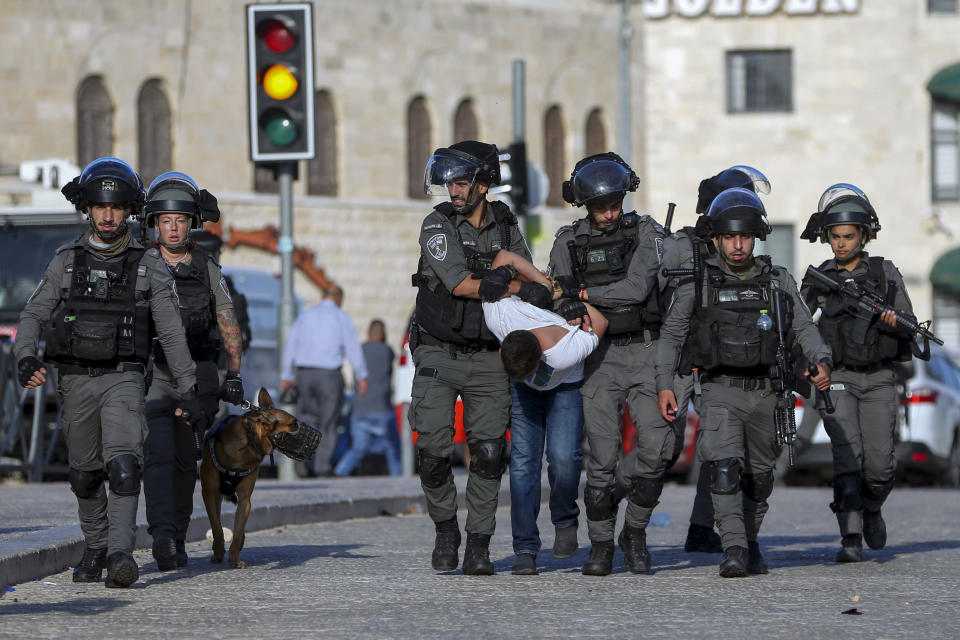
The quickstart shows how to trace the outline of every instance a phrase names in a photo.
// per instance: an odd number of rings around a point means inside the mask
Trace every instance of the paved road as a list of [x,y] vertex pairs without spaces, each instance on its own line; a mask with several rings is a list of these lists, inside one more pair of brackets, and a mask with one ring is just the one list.
[[[602,578],[583,577],[579,571],[587,549],[568,560],[554,560],[549,551],[553,531],[545,512],[540,519],[547,549],[539,556],[540,576],[512,577],[508,509],[500,509],[492,550],[498,573],[492,577],[468,577],[459,572],[436,574],[428,566],[434,528],[425,515],[404,515],[280,527],[248,534],[244,569],[231,570],[208,564],[207,542],[190,543],[191,565],[181,572],[159,573],[147,551],[137,551],[142,579],[130,590],[105,590],[102,585],[73,585],[68,571],[20,585],[0,599],[0,638],[204,637],[245,638],[272,636],[349,638],[568,637],[849,638],[960,638],[960,543],[957,539],[957,491],[896,489],[887,504],[890,546],[881,551],[865,551],[865,563],[839,566],[832,561],[838,542],[826,489],[776,489],[762,542],[772,573],[734,581],[717,578],[718,556],[684,553],[681,548],[692,489],[668,485],[658,512],[669,516],[671,523],[648,530],[655,570],[651,576],[626,573],[618,551],[614,575]],[[843,615],[854,607],[861,615]]]

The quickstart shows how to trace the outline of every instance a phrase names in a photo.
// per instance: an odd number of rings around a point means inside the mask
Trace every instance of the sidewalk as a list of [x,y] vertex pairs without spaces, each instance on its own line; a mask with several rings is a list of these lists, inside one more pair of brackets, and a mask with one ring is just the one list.
[[[0,588],[59,572],[76,564],[82,556],[83,540],[78,521],[76,500],[66,482],[33,484],[0,484]],[[252,498],[252,509],[245,531],[254,531],[285,525],[399,514],[425,512],[425,504],[419,477],[373,476],[300,480],[292,482],[258,479]],[[194,510],[187,536],[187,542],[203,539],[209,526],[198,483],[194,498]],[[147,533],[143,499],[141,491],[136,547],[150,549],[152,540]],[[232,528],[234,504],[223,501],[224,525]],[[456,480],[459,495],[458,506],[462,508],[466,477],[465,473],[457,473]],[[500,496],[501,504],[509,504],[508,477],[505,473]]]

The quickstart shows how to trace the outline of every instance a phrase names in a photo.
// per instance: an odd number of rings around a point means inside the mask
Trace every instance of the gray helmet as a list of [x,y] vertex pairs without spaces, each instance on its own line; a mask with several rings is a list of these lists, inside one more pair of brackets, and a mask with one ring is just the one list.
[[586,157],[577,163],[570,177],[562,186],[562,194],[565,201],[579,207],[597,199],[612,198],[623,198],[628,191],[635,191],[641,182],[630,166],[617,154],[609,152]]
[[144,190],[140,176],[125,162],[115,157],[102,157],[91,162],[80,175],[64,186],[61,191],[69,202],[75,206],[78,211],[83,211],[93,204],[102,203],[112,203],[128,206],[132,215],[138,215],[143,204]]
[[730,233],[752,233],[760,240],[764,240],[770,231],[770,227],[766,220],[766,212],[761,200],[753,191],[740,187],[733,187],[722,192],[714,199],[706,213],[698,222],[697,227],[706,234],[711,235]]
[[483,182],[489,185],[495,185],[500,183],[499,151],[495,145],[474,141],[461,141],[448,148],[437,148],[426,164],[424,176],[424,194],[435,196],[448,196],[446,185],[457,178]]
[[205,190],[201,190],[193,179],[187,174],[176,171],[171,171],[162,174],[153,180],[147,191],[144,209],[145,218],[144,222],[147,227],[152,227],[160,213],[175,213],[191,216],[191,229],[200,229],[205,221],[215,222],[219,220],[220,214],[216,198]]
[[881,228],[877,215],[864,192],[854,185],[847,183],[837,183],[827,188],[822,194],[818,203],[818,211],[811,216],[801,238],[814,242],[818,239],[823,243],[828,243],[828,228],[839,225],[852,225],[862,228],[867,239],[874,239]]

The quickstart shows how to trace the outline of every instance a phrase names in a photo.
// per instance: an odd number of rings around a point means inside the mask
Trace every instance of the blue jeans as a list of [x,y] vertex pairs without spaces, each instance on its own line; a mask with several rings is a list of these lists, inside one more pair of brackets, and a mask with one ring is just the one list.
[[334,476],[348,476],[368,453],[381,452],[385,454],[390,474],[394,476],[402,475],[399,446],[399,436],[397,432],[395,415],[393,411],[361,414],[354,413],[351,417],[350,433],[351,445],[338,462],[334,470]]
[[549,504],[552,522],[556,528],[564,528],[578,524],[579,508],[576,503],[583,457],[582,448],[583,416],[580,383],[563,384],[546,392],[537,391],[520,382],[511,381],[511,443],[510,466],[511,516],[514,553],[537,554],[542,547],[537,524],[541,501],[541,474],[543,454],[546,446],[550,492]]

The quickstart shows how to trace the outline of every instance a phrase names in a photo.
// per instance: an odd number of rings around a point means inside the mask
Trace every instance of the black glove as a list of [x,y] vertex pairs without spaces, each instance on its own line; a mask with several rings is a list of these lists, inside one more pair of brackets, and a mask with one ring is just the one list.
[[181,396],[179,407],[182,413],[179,417],[190,424],[196,431],[202,431],[209,427],[212,421],[213,416],[207,413],[199,399],[195,388]]
[[22,387],[26,387],[34,373],[45,367],[44,366],[43,362],[34,356],[25,356],[18,361],[18,379]]
[[568,321],[574,319],[581,318],[585,315],[589,315],[587,309],[584,303],[578,300],[563,299],[559,306],[558,313]]
[[579,299],[579,295],[581,288],[576,279],[572,276],[558,276],[555,280],[561,289],[561,296],[565,298],[570,298]]
[[517,275],[516,270],[508,265],[503,265],[486,273],[482,278],[478,291],[482,300],[489,302],[496,302],[507,292],[510,283]]
[[518,295],[520,299],[536,306],[542,309],[552,309],[552,292],[546,287],[538,283],[532,282],[523,282],[520,287]]
[[225,381],[221,391],[221,399],[237,406],[243,402],[244,391],[241,376],[239,372],[228,372],[225,377]]

